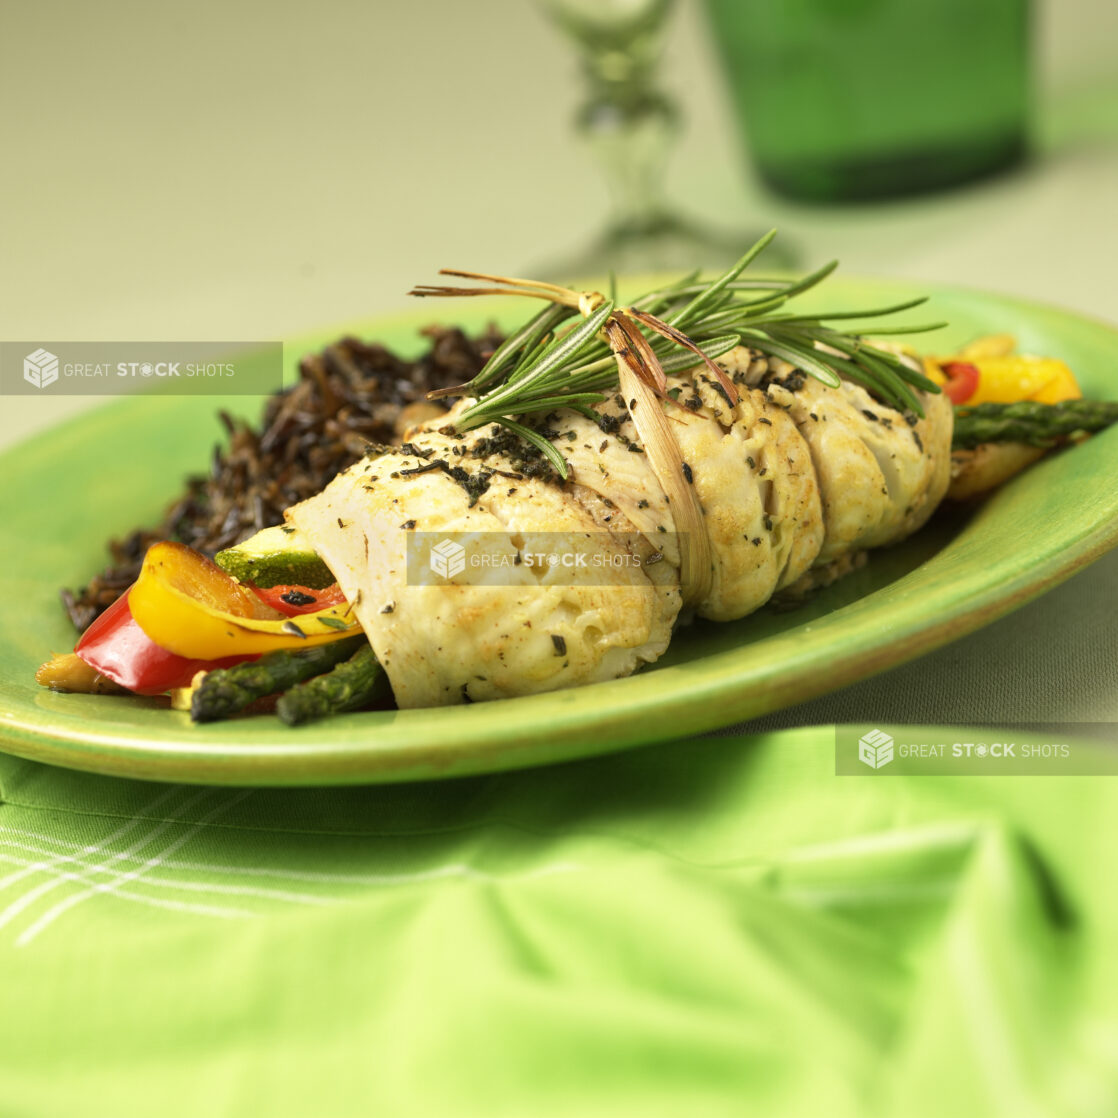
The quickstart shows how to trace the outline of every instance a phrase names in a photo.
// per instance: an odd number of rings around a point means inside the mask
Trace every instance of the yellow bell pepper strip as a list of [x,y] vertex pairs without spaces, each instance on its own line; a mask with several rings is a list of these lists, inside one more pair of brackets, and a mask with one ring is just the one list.
[[[1009,335],[995,335],[975,340],[950,357],[925,358],[925,373],[943,387],[954,402],[971,406],[987,403],[1013,403],[1028,401],[1051,404],[1082,398],[1082,392],[1071,369],[1062,361],[1055,358],[1015,354],[1015,340]],[[977,371],[977,384],[968,392],[970,376],[960,383],[957,374],[964,371],[964,365]]]
[[975,363],[979,371],[978,388],[966,402],[969,406],[984,403],[1013,403],[1025,400],[1046,403],[1055,403],[1065,400],[1082,398],[1082,393],[1069,367],[1062,361],[1052,358],[1017,355],[979,358]]
[[994,357],[1004,357],[1011,356],[1016,349],[1016,339],[1012,334],[1001,334],[981,336],[967,344],[955,355],[955,359],[972,362]]
[[236,655],[260,654],[283,648],[302,648],[334,641],[361,632],[348,605],[341,604],[296,618],[286,617],[260,600],[248,587],[243,586],[202,555],[179,543],[161,542],[149,548],[138,579],[128,594],[133,617],[145,634],[157,645],[178,655],[203,660],[213,660]]

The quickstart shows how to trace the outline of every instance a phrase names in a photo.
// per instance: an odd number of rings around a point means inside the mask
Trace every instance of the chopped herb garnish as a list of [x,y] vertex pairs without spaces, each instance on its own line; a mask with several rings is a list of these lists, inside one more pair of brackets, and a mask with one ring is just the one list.
[[392,475],[394,478],[406,476],[412,476],[429,472],[438,469],[449,471],[449,465],[446,460],[441,458],[428,462],[422,466],[402,470]]

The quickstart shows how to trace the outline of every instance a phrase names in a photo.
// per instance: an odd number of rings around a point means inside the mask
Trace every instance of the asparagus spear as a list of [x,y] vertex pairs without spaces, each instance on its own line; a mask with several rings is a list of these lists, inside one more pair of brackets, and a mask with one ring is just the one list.
[[1078,399],[1049,404],[1026,401],[1011,403],[989,403],[955,409],[953,445],[956,449],[970,448],[986,442],[1020,442],[1035,446],[1050,446],[1061,437],[1081,431],[1098,431],[1118,421],[1118,402]]
[[223,719],[243,709],[256,699],[282,691],[305,680],[329,671],[363,645],[367,646],[364,634],[305,649],[281,650],[264,655],[259,660],[208,672],[194,693],[191,704],[192,721],[201,722]]
[[383,693],[387,685],[386,677],[371,648],[366,644],[349,659],[333,668],[328,674],[318,676],[287,691],[277,702],[276,712],[281,719],[290,725],[297,725],[333,714],[359,709],[366,706]]

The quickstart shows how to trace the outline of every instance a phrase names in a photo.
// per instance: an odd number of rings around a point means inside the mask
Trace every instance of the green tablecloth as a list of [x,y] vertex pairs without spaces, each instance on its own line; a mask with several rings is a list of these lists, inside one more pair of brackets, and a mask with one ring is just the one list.
[[1118,781],[1080,777],[834,777],[833,731],[805,730],[705,738],[575,764],[436,785],[328,790],[239,790],[155,785],[70,773],[0,756],[0,1112],[5,1118],[260,1115],[517,1116],[893,1116],[939,1118],[1113,1115],[1118,1107],[1118,914],[1111,859],[1118,846]]

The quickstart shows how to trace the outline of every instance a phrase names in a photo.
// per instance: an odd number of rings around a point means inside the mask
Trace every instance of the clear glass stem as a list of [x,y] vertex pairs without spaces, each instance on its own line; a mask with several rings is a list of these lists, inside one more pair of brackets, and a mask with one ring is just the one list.
[[[667,22],[677,0],[541,0],[548,14],[578,48],[587,94],[575,117],[576,126],[602,171],[611,201],[612,215],[599,241],[577,258],[547,269],[549,274],[565,280],[613,271],[646,272],[702,267],[719,268],[730,264],[756,236],[707,228],[684,217],[667,201],[664,183],[669,154],[681,128],[681,115],[674,101],[657,84]],[[779,251],[765,255],[770,266],[786,262]]]

